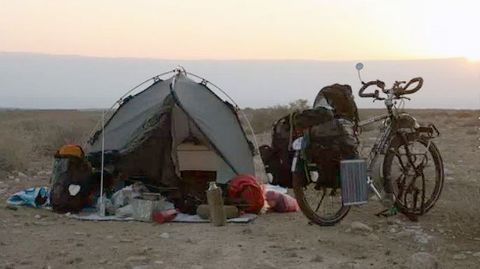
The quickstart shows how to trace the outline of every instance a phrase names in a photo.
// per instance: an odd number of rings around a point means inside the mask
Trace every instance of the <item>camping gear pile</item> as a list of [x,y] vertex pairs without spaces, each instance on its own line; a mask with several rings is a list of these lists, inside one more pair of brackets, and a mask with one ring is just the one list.
[[239,222],[249,221],[266,207],[278,212],[291,212],[298,211],[296,200],[282,191],[266,188],[257,181],[253,162],[254,147],[247,137],[238,115],[239,107],[221,99],[208,86],[208,81],[197,82],[191,79],[185,70],[177,69],[172,77],[162,81],[159,76],[152,78],[153,83],[140,92],[122,97],[116,109],[106,120],[102,116],[102,123],[92,135],[84,147],[69,144],[60,147],[55,154],[50,187],[28,189],[11,196],[8,205],[27,205],[37,207],[50,207],[57,213],[72,213],[76,218],[88,220],[128,220],[153,221],[160,223],[172,221],[198,222],[209,218],[216,225],[224,225],[226,221]]
[[[258,214],[265,207],[265,189],[256,181],[253,161],[254,147],[248,139],[238,116],[239,108],[223,100],[210,89],[205,78],[200,82],[193,81],[185,71],[180,69],[174,71],[174,75],[166,80],[155,77],[152,84],[141,91],[121,98],[116,109],[96,130],[83,148],[78,145],[64,145],[55,153],[50,188],[27,190],[13,197],[11,203],[39,206],[51,206],[54,211],[60,213],[73,213],[81,219],[104,220],[126,220],[153,221],[160,223],[176,220],[193,221],[210,218],[215,225],[224,225],[227,219],[242,222],[241,215],[245,213]],[[284,207],[272,206],[277,211],[293,211]],[[287,194],[278,193],[273,200],[279,200]],[[200,219],[185,217],[185,213],[192,215],[198,214]],[[95,217],[87,212],[100,212]],[[253,219],[248,215],[247,220]]]
[[262,145],[259,150],[267,172],[272,175],[272,184],[287,187],[292,187],[292,174],[291,169],[293,157],[292,142],[302,135],[307,146],[304,153],[307,160],[316,165],[318,173],[316,183],[318,188],[324,186],[333,187],[340,186],[340,161],[346,159],[355,159],[358,155],[357,149],[358,143],[356,132],[359,117],[357,107],[354,101],[350,85],[335,84],[321,89],[315,100],[313,108],[292,113],[281,118],[274,123],[272,131],[272,145]]

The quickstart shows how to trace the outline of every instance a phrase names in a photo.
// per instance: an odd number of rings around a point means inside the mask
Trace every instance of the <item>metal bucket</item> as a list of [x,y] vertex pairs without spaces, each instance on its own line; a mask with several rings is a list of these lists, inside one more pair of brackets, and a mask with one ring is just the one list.
[[131,202],[133,213],[132,215],[134,219],[141,221],[152,221],[152,213],[157,210],[161,210],[163,207],[163,200],[161,200],[160,194],[144,193],[142,196],[134,198]]
[[344,205],[358,205],[367,203],[368,199],[367,169],[367,165],[365,160],[361,159],[357,159],[353,160],[342,160],[340,164],[341,183],[342,195],[342,201]]

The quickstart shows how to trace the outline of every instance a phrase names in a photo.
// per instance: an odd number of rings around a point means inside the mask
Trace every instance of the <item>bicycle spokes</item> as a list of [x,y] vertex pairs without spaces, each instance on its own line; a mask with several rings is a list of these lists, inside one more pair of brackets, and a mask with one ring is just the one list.
[[422,215],[425,211],[426,205],[431,204],[431,193],[435,192],[437,173],[435,166],[429,166],[432,161],[432,157],[429,153],[430,143],[420,143],[416,141],[404,143],[399,147],[395,148],[394,156],[391,169],[390,171],[395,195],[407,211],[415,212]]

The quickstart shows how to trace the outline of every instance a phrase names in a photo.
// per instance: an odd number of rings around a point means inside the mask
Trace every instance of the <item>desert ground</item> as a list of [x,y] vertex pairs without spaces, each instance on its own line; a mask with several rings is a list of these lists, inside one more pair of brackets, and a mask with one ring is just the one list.
[[[229,224],[223,227],[214,227],[209,224],[181,224],[175,223],[157,224],[137,222],[92,222],[80,221],[45,210],[22,207],[15,210],[6,207],[6,200],[8,196],[24,188],[34,186],[48,186],[51,162],[54,151],[60,144],[81,141],[99,118],[99,113],[92,111],[10,111],[0,111],[0,267],[9,268],[243,268],[429,268],[433,260],[437,261],[440,268],[480,268],[480,131],[479,111],[465,110],[415,110],[409,111],[420,120],[434,122],[442,134],[435,140],[444,158],[446,179],[442,195],[434,208],[426,215],[419,218],[418,222],[412,222],[401,214],[387,218],[374,216],[382,209],[378,202],[372,201],[366,205],[354,208],[341,223],[332,227],[322,227],[310,224],[301,212],[284,214],[268,213],[261,215],[250,224]],[[256,121],[254,113],[249,115],[257,132],[264,134],[269,129]],[[363,132],[361,139],[368,144],[377,133],[374,129]],[[377,110],[361,110],[362,117],[381,112]],[[268,135],[261,135],[259,139],[266,143]]]

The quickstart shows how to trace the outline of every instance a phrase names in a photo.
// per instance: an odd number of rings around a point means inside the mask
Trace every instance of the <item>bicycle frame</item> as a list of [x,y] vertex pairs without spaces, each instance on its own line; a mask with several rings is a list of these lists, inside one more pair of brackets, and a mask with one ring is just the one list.
[[384,122],[387,120],[384,131],[378,136],[368,155],[367,162],[367,183],[372,190],[379,199],[384,200],[378,189],[374,184],[373,180],[371,179],[374,165],[378,158],[380,154],[385,154],[392,134],[393,129],[392,124],[397,120],[395,106],[393,102],[394,98],[393,91],[389,90],[387,94],[387,97],[384,102],[388,112],[388,114],[384,114],[382,115],[373,117],[360,122],[358,125],[360,128],[371,125],[378,122]]

